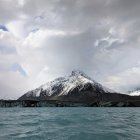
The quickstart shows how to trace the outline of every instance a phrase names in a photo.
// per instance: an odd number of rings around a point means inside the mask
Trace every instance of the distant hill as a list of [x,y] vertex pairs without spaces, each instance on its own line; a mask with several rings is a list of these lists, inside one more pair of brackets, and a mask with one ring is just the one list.
[[85,102],[102,101],[113,101],[122,100],[130,97],[127,95],[121,94],[114,91],[110,89],[103,86],[91,78],[87,76],[87,75],[80,71],[72,71],[70,75],[63,77],[58,78],[41,86],[40,87],[33,90],[29,91],[19,98],[18,100],[55,100],[64,101],[81,102]]

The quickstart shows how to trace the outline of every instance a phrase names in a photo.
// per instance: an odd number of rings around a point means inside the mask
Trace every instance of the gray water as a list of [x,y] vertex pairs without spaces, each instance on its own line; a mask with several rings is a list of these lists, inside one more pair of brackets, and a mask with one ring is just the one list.
[[49,108],[45,108],[0,108],[0,140],[140,140],[140,108],[86,108],[88,107],[82,108],[54,108],[56,107]]

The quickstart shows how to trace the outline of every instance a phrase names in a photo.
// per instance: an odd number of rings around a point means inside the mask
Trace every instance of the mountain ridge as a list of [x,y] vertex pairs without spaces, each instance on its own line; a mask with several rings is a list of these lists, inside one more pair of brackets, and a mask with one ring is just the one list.
[[140,107],[140,96],[131,96],[124,94],[118,93],[105,87],[91,78],[87,76],[87,75],[80,71],[72,71],[70,75],[63,77],[61,77],[57,78],[52,81],[48,82],[33,90],[29,91],[21,96],[19,99],[15,100],[0,100],[0,107],[12,107],[16,106],[25,107],[82,107],[80,106],[89,107]]
[[55,79],[54,80],[42,85],[39,87],[33,90],[29,91],[19,98],[19,100],[73,100],[71,101],[79,100],[77,101],[84,100],[89,100],[93,98],[101,96],[103,94],[111,94],[113,93],[120,94],[110,89],[103,86],[88,76],[84,73],[78,70],[75,71],[72,71],[70,75],[64,77],[60,77]]
[[131,91],[129,93],[130,96],[140,96],[140,89],[135,90]]

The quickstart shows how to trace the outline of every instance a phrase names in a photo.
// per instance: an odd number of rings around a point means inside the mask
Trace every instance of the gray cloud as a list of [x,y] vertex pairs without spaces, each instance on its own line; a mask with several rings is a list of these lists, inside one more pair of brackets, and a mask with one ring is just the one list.
[[[140,34],[139,30],[140,20],[139,16],[140,10],[140,1],[138,0],[94,0],[72,0],[68,1],[64,0],[27,0],[29,1],[21,0],[15,0],[14,2],[11,0],[1,0],[0,11],[0,25],[2,25],[0,30],[0,77],[0,89],[1,91],[0,98],[11,97],[18,97],[23,93],[44,83],[58,76],[62,76],[67,74],[74,69],[80,69],[96,80],[113,89],[121,92],[125,92],[129,90],[140,86],[139,76],[140,62]],[[15,66],[16,63],[16,68],[11,66]],[[2,27],[5,27],[6,31]]]

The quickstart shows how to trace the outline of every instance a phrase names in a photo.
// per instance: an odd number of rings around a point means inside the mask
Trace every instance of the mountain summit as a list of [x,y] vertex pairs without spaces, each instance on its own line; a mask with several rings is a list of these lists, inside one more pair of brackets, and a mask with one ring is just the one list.
[[118,95],[117,93],[115,94],[115,92],[103,86],[97,82],[93,80],[84,73],[78,70],[79,71],[72,71],[70,75],[64,77],[60,77],[37,88],[26,93],[18,99],[21,100],[54,100],[73,101],[87,101],[99,98],[107,98],[108,95],[110,99],[113,96],[110,94],[114,93],[113,97],[117,97],[114,95]]

